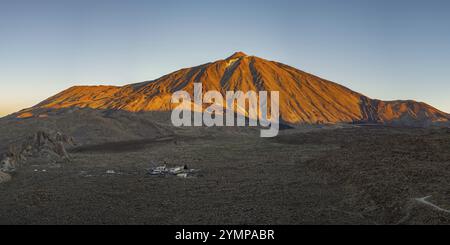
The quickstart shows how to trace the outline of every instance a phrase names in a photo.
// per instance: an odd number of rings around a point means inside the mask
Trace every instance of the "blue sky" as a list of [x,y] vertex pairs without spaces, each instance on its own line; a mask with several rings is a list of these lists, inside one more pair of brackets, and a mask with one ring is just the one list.
[[320,1],[232,1],[171,1],[63,1],[10,1],[0,0],[0,116],[32,105],[72,85],[108,84],[120,85],[154,79],[176,70],[227,57],[237,50],[248,54],[279,61],[344,85],[370,97],[388,100],[397,99],[413,99],[425,102],[450,113],[450,1],[368,1],[364,0],[352,1],[338,0]]

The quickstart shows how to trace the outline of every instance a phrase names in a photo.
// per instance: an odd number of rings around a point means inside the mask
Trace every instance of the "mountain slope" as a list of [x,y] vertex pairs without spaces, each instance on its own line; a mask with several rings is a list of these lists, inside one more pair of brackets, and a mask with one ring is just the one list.
[[428,125],[432,123],[446,123],[450,120],[450,116],[424,103],[409,101],[386,101],[374,100],[340,85],[280,63],[263,59],[238,52],[225,59],[190,68],[182,69],[155,80],[120,87],[112,86],[78,86],[70,88],[46,100],[31,108],[22,111],[15,116],[22,117],[38,116],[49,110],[74,107],[83,108],[123,110],[132,112],[149,111],[165,111],[173,109],[171,102],[172,93],[179,90],[184,90],[193,95],[193,86],[195,82],[201,82],[203,86],[203,91],[216,90],[225,95],[225,91],[238,90],[245,92],[250,90],[257,91],[263,90],[280,92],[280,115],[282,120],[291,124],[306,123],[370,122],[375,123],[389,123],[407,125]]

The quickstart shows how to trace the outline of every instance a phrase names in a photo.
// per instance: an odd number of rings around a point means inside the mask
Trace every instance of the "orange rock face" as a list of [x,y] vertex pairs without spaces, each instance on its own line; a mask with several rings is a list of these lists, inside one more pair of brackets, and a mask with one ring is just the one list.
[[238,52],[228,58],[190,68],[182,69],[155,80],[120,87],[112,86],[78,86],[70,88],[56,95],[25,111],[47,108],[51,109],[68,108],[72,107],[102,109],[115,109],[135,112],[156,110],[161,111],[171,110],[175,105],[171,105],[171,96],[173,92],[180,90],[188,91],[192,96],[194,82],[202,83],[204,92],[215,89],[225,95],[226,91],[280,91],[280,116],[283,121],[294,124],[305,123],[370,122],[412,124],[418,123],[423,124],[438,122],[449,122],[450,116],[426,104],[413,101],[386,101],[374,100],[340,85],[280,63],[263,59]]

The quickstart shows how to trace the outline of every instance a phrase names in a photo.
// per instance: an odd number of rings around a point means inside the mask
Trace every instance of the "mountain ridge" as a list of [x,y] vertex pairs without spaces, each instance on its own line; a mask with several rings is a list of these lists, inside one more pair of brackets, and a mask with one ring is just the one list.
[[271,61],[254,56],[249,56],[242,52],[237,52],[227,58],[188,68],[184,68],[168,74],[154,80],[120,86],[99,85],[95,86],[73,86],[51,97],[32,107],[15,114],[19,118],[35,117],[44,114],[46,110],[51,110],[75,107],[82,108],[123,110],[133,112],[158,111],[168,111],[174,108],[170,101],[172,93],[182,89],[193,95],[193,83],[199,82],[203,84],[203,91],[216,90],[223,94],[227,91],[280,91],[280,116],[283,121],[291,124],[342,123],[372,123],[395,124],[411,126],[426,126],[437,123],[449,123],[450,115],[422,102],[407,100],[384,101],[370,98],[339,84],[275,61]]

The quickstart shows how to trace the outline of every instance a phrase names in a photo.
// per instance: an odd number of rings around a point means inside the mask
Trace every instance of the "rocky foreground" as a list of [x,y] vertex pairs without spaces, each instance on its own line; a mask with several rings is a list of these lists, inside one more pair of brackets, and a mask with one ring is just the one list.
[[[57,145],[72,142],[56,134],[38,134],[29,141],[35,156],[47,155],[47,150],[51,149],[49,157],[27,157],[26,161],[18,165],[10,181],[0,184],[0,224],[450,224],[450,181],[450,130],[443,128],[397,128],[374,126],[306,126],[282,131],[277,138],[265,139],[258,137],[258,130],[225,128],[185,128],[173,129],[157,123],[159,131],[148,132],[142,138],[120,138],[120,133],[110,134],[116,141],[93,140],[73,128],[66,127],[63,134],[74,133],[77,145],[66,147],[70,162]],[[195,176],[155,175],[154,171],[165,165],[170,170],[182,165],[196,170]],[[64,117],[49,125],[64,125]]]
[[24,165],[30,160],[55,164],[59,162],[69,161],[70,158],[66,150],[66,146],[74,146],[73,138],[66,136],[59,132],[52,132],[39,131],[34,134],[27,137],[21,141],[12,144],[8,146],[8,150],[0,155],[0,183],[10,181],[11,177],[9,173],[15,172],[17,168],[21,167],[21,165]]

